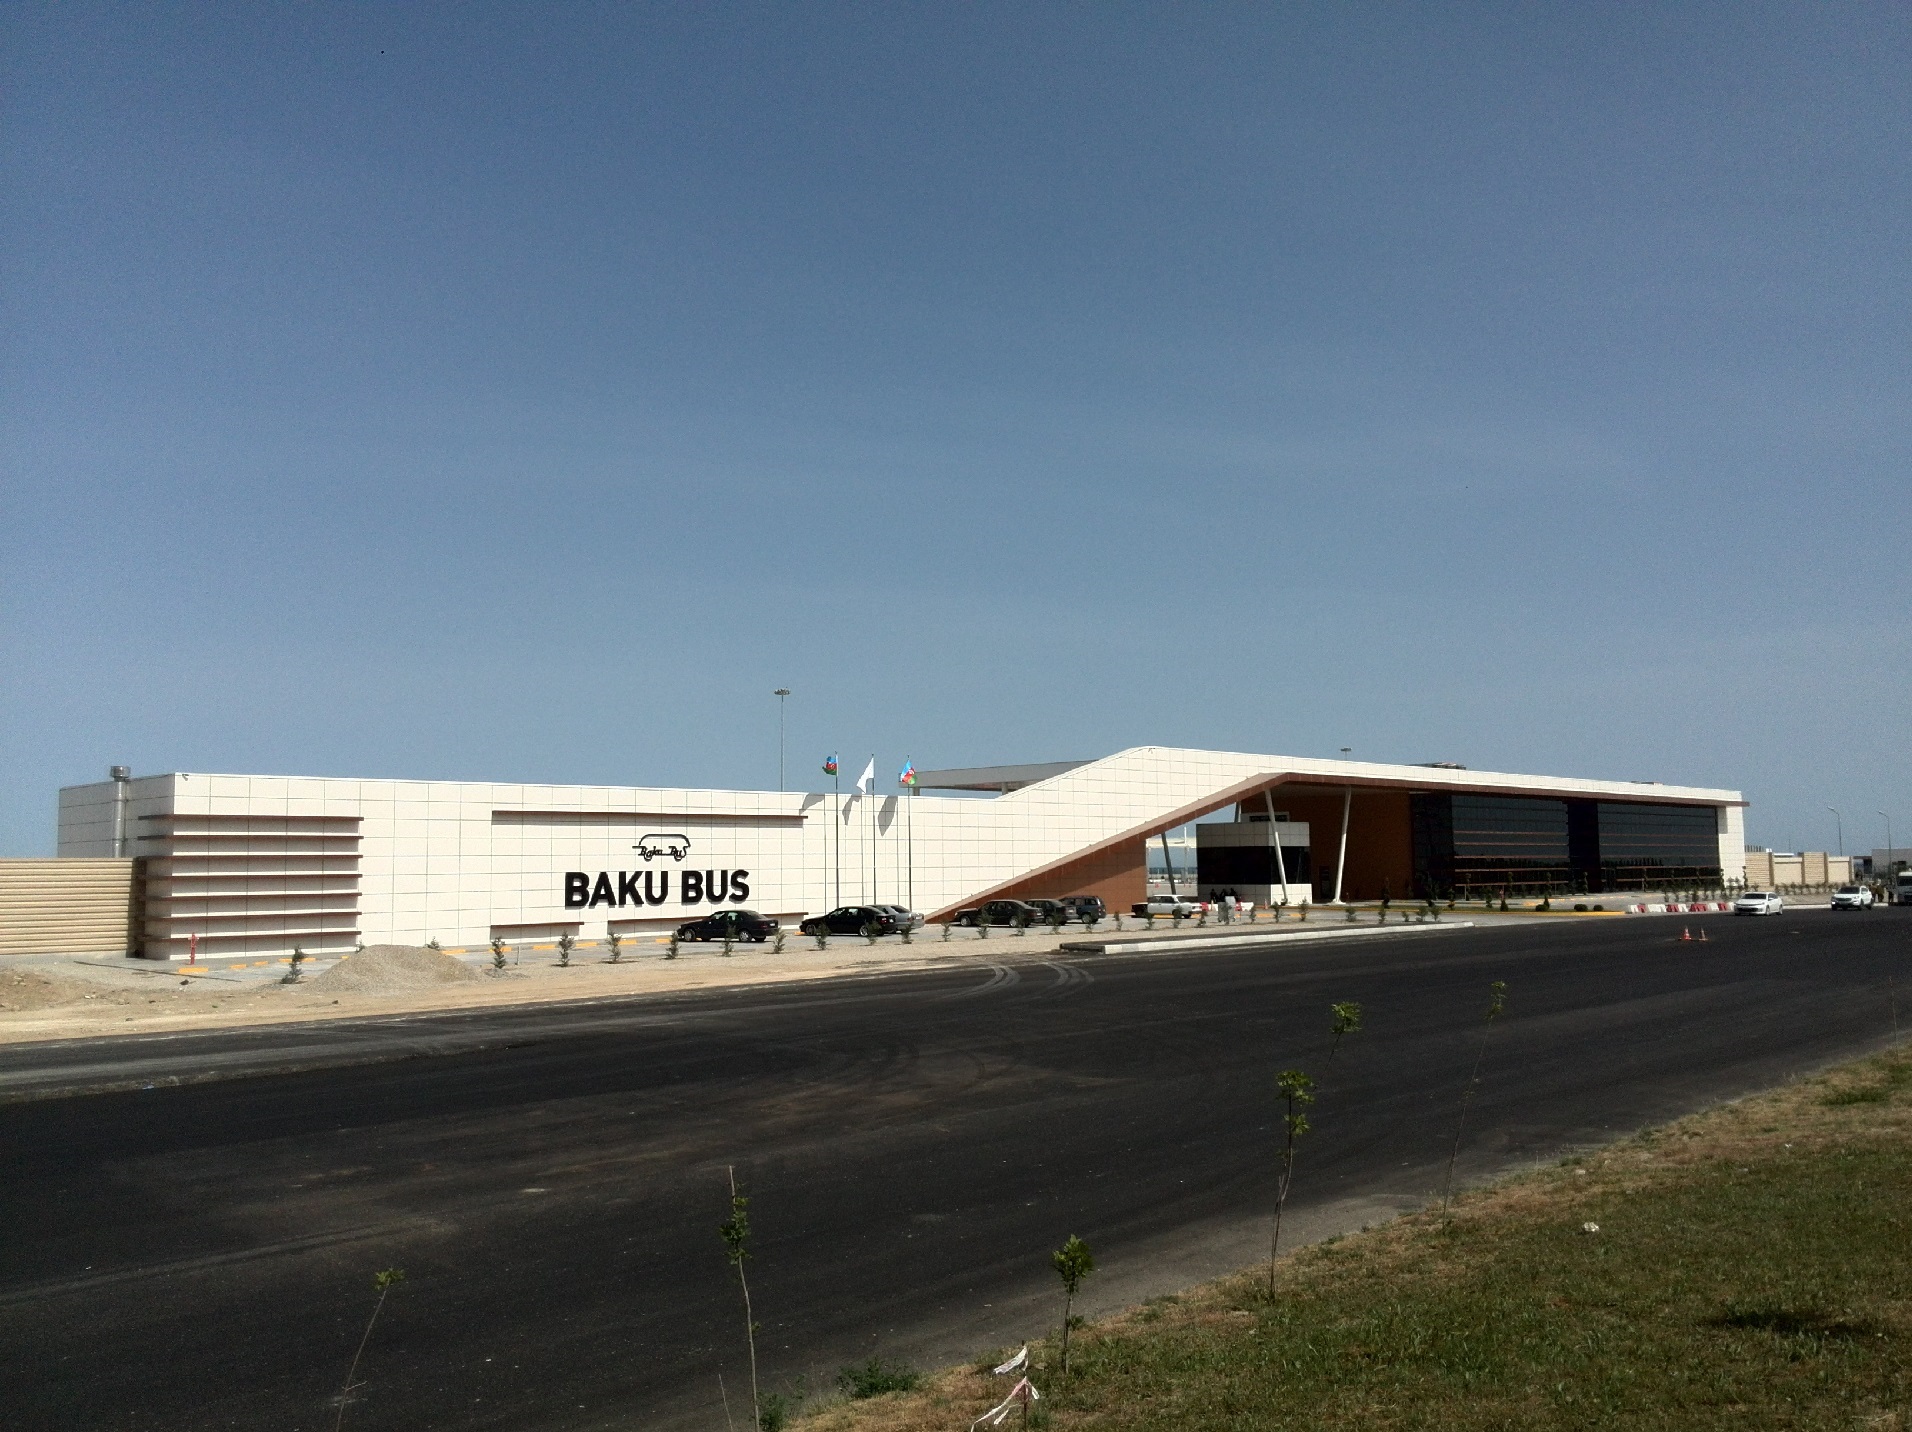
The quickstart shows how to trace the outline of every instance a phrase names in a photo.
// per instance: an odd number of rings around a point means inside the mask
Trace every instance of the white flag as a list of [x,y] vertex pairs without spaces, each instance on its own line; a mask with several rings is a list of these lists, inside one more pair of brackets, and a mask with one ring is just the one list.
[[864,771],[859,777],[856,783],[857,790],[866,795],[871,794],[876,779],[874,757],[872,756]]
[[1028,1358],[1028,1347],[1026,1342],[1018,1353],[1004,1363],[992,1369],[995,1375],[1005,1375],[1020,1370],[1026,1365]]
[[971,1432],[986,1424],[993,1427],[1001,1426],[1014,1406],[1020,1401],[1026,1408],[1030,1402],[1040,1399],[1040,1392],[1025,1378],[1020,1380],[1003,1401],[971,1423]]

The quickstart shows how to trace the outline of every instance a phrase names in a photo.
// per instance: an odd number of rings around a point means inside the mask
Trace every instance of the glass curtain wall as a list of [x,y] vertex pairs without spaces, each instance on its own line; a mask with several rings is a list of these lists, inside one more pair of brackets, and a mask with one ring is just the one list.
[[1415,897],[1478,896],[1506,893],[1593,893],[1624,889],[1654,889],[1719,883],[1717,816],[1713,808],[1555,798],[1417,792],[1410,797]]
[[1718,817],[1715,808],[1620,802],[1598,802],[1600,876],[1606,889],[1659,889],[1698,885],[1710,887],[1720,884]]

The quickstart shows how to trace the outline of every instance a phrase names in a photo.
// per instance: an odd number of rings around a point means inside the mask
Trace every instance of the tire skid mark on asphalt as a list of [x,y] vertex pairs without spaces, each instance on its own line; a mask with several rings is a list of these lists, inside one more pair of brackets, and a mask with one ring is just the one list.
[[1022,979],[1020,972],[1006,965],[998,963],[990,965],[991,977],[982,983],[943,998],[957,1000],[973,998],[1020,984]]
[[0,1290],[0,1307],[30,1303],[40,1299],[150,1279],[173,1277],[281,1256],[291,1256],[331,1248],[408,1236],[437,1235],[452,1231],[453,1224],[427,1217],[411,1217],[374,1226],[360,1226],[218,1253],[60,1279],[44,1280]]
[[1076,964],[1045,960],[1041,962],[1042,967],[1056,974],[1056,980],[1042,993],[1046,996],[1058,994],[1063,991],[1084,986],[1094,982],[1094,977],[1087,970]]

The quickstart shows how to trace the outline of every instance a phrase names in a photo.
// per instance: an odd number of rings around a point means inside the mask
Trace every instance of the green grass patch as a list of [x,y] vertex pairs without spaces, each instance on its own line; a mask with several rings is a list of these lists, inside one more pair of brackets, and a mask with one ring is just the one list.
[[[1904,1050],[1724,1108],[1459,1200],[1450,1221],[1429,1212],[1300,1252],[1283,1263],[1275,1297],[1266,1297],[1266,1268],[1120,1315],[1077,1334],[1069,1379],[1060,1378],[1048,1343],[1032,1349],[1043,1426],[1168,1432],[1329,1428],[1680,1428],[1912,1429],[1912,1054]],[[817,1422],[853,1432],[964,1425],[1004,1393],[1001,1381],[962,1368],[900,1398],[821,1413]]]

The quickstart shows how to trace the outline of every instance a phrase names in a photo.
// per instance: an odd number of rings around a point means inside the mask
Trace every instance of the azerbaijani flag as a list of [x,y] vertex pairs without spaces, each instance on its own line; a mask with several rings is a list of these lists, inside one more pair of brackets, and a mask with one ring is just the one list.
[[898,780],[899,786],[906,788],[914,788],[917,783],[917,774],[913,763],[907,761],[899,774]]
[[832,753],[823,764],[822,769],[825,774],[836,775],[838,771],[838,757]]

